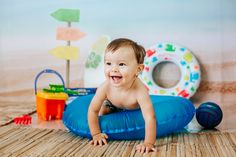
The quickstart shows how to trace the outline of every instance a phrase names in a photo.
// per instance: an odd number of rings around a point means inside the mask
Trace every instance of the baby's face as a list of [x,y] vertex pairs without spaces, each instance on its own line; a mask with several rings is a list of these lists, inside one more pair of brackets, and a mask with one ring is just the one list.
[[130,47],[122,47],[117,50],[113,52],[106,52],[105,57],[105,68],[104,70],[106,78],[111,84],[117,87],[124,86],[128,86],[133,82],[136,77],[136,76],[140,70],[139,69],[139,65],[137,62],[133,49]]

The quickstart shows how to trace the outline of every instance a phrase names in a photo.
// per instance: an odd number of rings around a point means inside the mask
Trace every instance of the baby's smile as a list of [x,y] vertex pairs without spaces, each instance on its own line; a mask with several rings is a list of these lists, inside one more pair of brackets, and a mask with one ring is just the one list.
[[121,81],[122,77],[123,76],[110,76],[114,82],[115,83],[119,83]]

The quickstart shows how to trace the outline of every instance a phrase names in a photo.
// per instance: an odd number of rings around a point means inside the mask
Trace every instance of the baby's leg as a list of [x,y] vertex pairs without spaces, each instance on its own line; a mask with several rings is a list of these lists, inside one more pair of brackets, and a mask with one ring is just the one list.
[[103,104],[101,108],[100,107],[99,116],[103,115],[111,113],[110,112],[110,108],[106,106]]
[[121,109],[120,109],[114,106],[109,100],[105,100],[99,112],[99,115],[103,115],[116,112],[123,110]]
[[105,100],[102,105],[102,107],[101,107],[99,112],[99,116],[102,115],[103,115],[115,112],[116,111],[116,107],[108,100]]

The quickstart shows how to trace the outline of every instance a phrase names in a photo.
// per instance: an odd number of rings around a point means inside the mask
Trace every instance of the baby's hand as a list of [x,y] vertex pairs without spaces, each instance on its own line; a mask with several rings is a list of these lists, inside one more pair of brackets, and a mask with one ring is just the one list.
[[103,144],[106,145],[107,143],[106,139],[108,139],[108,136],[104,133],[100,133],[95,135],[94,134],[92,141],[91,139],[90,144],[95,146],[98,145],[102,146]]
[[136,147],[136,150],[137,152],[142,153],[146,152],[147,153],[152,151],[156,151],[156,149],[153,144],[147,143],[140,143],[142,144],[138,144]]

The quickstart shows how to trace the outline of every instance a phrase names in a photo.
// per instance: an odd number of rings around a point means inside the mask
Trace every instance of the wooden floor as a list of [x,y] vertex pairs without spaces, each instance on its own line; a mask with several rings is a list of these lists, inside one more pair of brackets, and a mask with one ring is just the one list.
[[73,156],[100,156],[115,157],[124,156],[122,157],[139,156],[182,157],[236,157],[236,132],[222,132],[216,131],[196,133],[184,133],[172,134],[157,140],[156,145],[158,151],[146,154],[135,153],[134,147],[142,141],[110,141],[107,146],[98,147],[92,146],[88,143],[88,139],[81,138],[70,133],[65,130],[46,129],[42,129],[18,126],[8,125],[0,127],[0,157],[21,156],[25,157],[32,156],[64,157]]
[[[216,130],[204,131],[198,129],[195,122],[189,124],[187,128],[188,132],[172,134],[162,138],[158,138],[156,144],[157,152],[145,154],[136,153],[134,149],[136,145],[143,141],[109,141],[108,145],[100,147],[95,147],[88,144],[88,140],[74,135],[67,131],[61,121],[50,121],[52,122],[39,121],[35,113],[35,104],[33,100],[23,101],[20,102],[18,97],[15,101],[6,101],[10,98],[1,97],[0,104],[0,157],[18,156],[27,157],[32,156],[51,157],[88,156],[98,156],[117,157],[121,156],[125,157],[134,156],[149,156],[156,157],[154,156],[167,157],[236,157],[236,118],[235,105],[230,101],[231,106],[224,105],[222,108],[224,112],[224,117],[222,122],[218,128],[219,131]],[[21,126],[13,124],[13,118],[24,114],[31,114],[34,122],[28,126]]]

